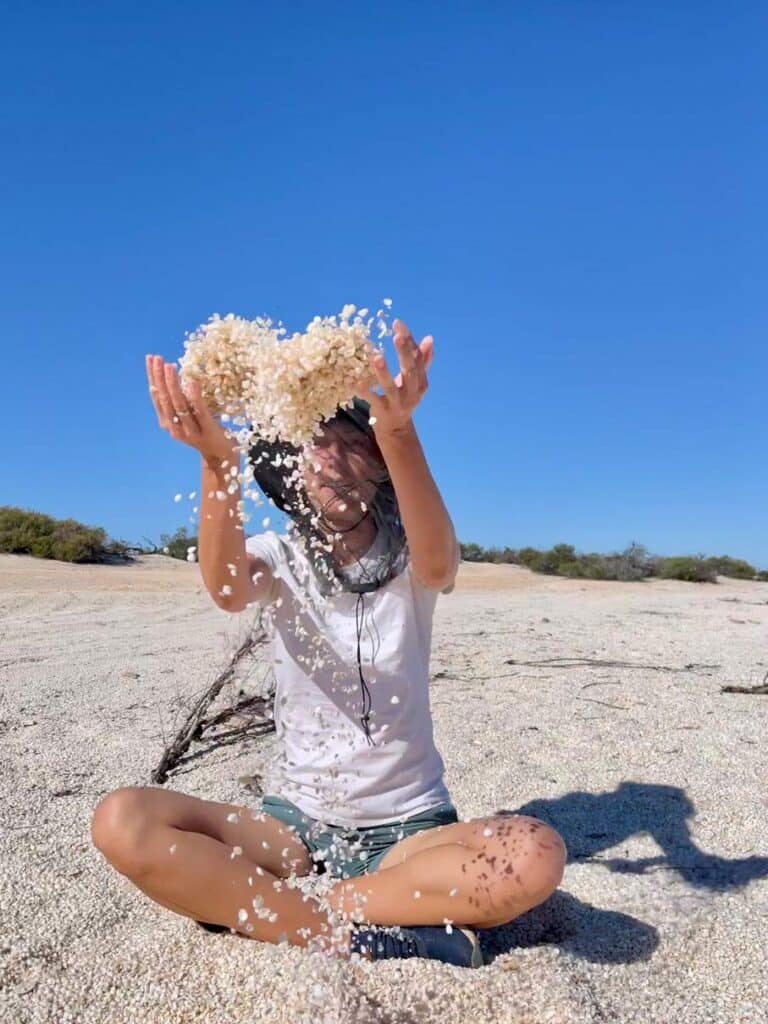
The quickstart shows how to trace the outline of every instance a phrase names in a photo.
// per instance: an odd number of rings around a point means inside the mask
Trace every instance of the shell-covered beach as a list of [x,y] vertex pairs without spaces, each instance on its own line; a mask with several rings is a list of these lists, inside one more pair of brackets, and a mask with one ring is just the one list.
[[[193,922],[154,903],[109,865],[90,840],[89,820],[101,796],[120,786],[145,785],[192,700],[210,685],[249,630],[252,615],[229,615],[216,607],[202,586],[198,566],[154,554],[130,566],[77,566],[3,554],[0,558],[0,738],[4,755],[0,809],[0,1018],[20,1024],[133,1024],[327,1022],[557,1024],[669,1024],[754,1024],[765,1019],[768,993],[764,928],[768,910],[768,760],[765,743],[768,695],[720,692],[723,686],[757,687],[768,673],[768,583],[720,579],[716,585],[654,579],[630,584],[539,576],[517,566],[462,563],[454,593],[439,597],[434,625],[431,695],[437,742],[446,764],[446,781],[463,818],[503,809],[534,815],[554,825],[568,844],[568,863],[561,887],[547,902],[501,930],[482,934],[487,966],[473,971],[417,960],[351,963],[194,928]],[[241,804],[255,798],[239,779],[259,773],[275,742],[271,734],[222,745],[196,744],[164,785],[203,798]]]

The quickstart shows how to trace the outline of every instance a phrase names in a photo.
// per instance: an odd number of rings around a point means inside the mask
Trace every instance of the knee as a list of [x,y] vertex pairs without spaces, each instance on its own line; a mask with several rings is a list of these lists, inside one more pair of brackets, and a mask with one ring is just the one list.
[[514,883],[524,884],[526,891],[539,902],[543,902],[560,884],[563,878],[567,859],[567,851],[564,840],[556,830],[545,822],[531,816],[517,815],[512,818],[497,818],[494,838],[491,842],[497,863],[501,869],[503,877],[509,881],[511,888],[515,888]]
[[96,807],[92,815],[90,828],[92,841],[114,867],[123,874],[134,875],[140,872],[143,866],[147,845],[145,840],[150,824],[150,819],[143,795],[144,787],[121,787],[107,794]]
[[537,827],[534,831],[528,831],[529,846],[530,880],[539,894],[541,901],[549,897],[560,885],[564,876],[567,859],[567,849],[563,838],[553,827],[538,819],[531,819]]

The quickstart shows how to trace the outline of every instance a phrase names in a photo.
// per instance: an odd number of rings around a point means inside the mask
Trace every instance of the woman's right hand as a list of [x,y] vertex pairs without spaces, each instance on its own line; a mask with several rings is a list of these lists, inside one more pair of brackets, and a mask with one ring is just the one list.
[[203,397],[200,382],[195,380],[188,382],[188,395],[182,388],[174,365],[165,362],[161,356],[146,355],[146,365],[150,395],[157,414],[160,427],[169,432],[171,437],[196,449],[206,461],[228,460],[234,462],[239,462],[235,440],[227,435],[225,430],[210,411]]

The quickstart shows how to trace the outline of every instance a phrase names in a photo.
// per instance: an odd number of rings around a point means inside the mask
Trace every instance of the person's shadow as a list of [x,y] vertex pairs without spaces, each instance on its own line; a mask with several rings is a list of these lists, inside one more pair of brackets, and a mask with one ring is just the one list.
[[[654,886],[653,873],[663,869],[673,872],[692,888],[713,893],[738,889],[768,874],[768,856],[752,856],[730,859],[701,852],[692,842],[687,819],[695,814],[695,807],[682,789],[672,786],[623,781],[615,791],[602,793],[573,792],[556,799],[531,801],[513,810],[500,808],[495,814],[523,814],[533,816],[555,827],[566,843],[569,864],[584,862],[599,864],[607,874],[605,885],[612,885],[610,875],[648,874],[648,886]],[[506,925],[479,933],[486,963],[516,948],[552,943],[560,945],[569,952],[589,961],[625,963],[649,958],[658,944],[658,929],[628,914],[604,910],[577,900],[560,887],[545,902]],[[598,856],[602,851],[610,849],[638,832],[650,835],[664,851],[661,855],[636,859]]]

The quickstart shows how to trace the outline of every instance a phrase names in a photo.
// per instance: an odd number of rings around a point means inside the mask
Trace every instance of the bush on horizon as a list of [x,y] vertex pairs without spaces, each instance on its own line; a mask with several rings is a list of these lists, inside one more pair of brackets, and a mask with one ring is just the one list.
[[76,563],[89,563],[128,557],[128,545],[123,541],[109,540],[104,529],[83,524],[73,519],[59,520],[38,511],[11,506],[0,506],[0,553],[27,554],[37,557]]
[[[747,561],[726,556],[649,556],[645,547],[633,542],[622,552],[605,555],[595,552],[579,554],[572,544],[560,543],[547,550],[540,550],[529,546],[518,549],[493,547],[487,549],[476,543],[459,543],[463,561],[522,565],[536,572],[578,578],[630,581],[653,577],[678,579],[694,582],[716,582],[717,575],[747,580],[768,581],[768,569],[758,571]],[[160,544],[130,545],[126,541],[109,539],[104,528],[85,525],[73,519],[59,520],[35,510],[11,506],[0,506],[0,553],[27,554],[41,558],[77,563],[116,561],[130,561],[134,554],[164,553],[176,559],[187,560],[188,548],[198,546],[198,536],[189,534],[186,526],[179,527],[173,534],[161,534]]]
[[188,549],[193,546],[197,548],[198,540],[197,536],[188,535],[187,526],[181,526],[171,535],[165,534],[161,534],[161,540],[162,552],[171,557],[187,561]]
[[460,544],[463,561],[522,565],[535,572],[577,578],[631,581],[654,577],[679,579],[694,582],[716,582],[717,575],[748,580],[768,580],[768,570],[759,571],[747,561],[726,556],[650,556],[645,547],[633,541],[623,551],[605,555],[597,552],[578,554],[572,545],[561,543],[543,551],[530,546],[518,549],[493,547],[486,549],[476,543]]

